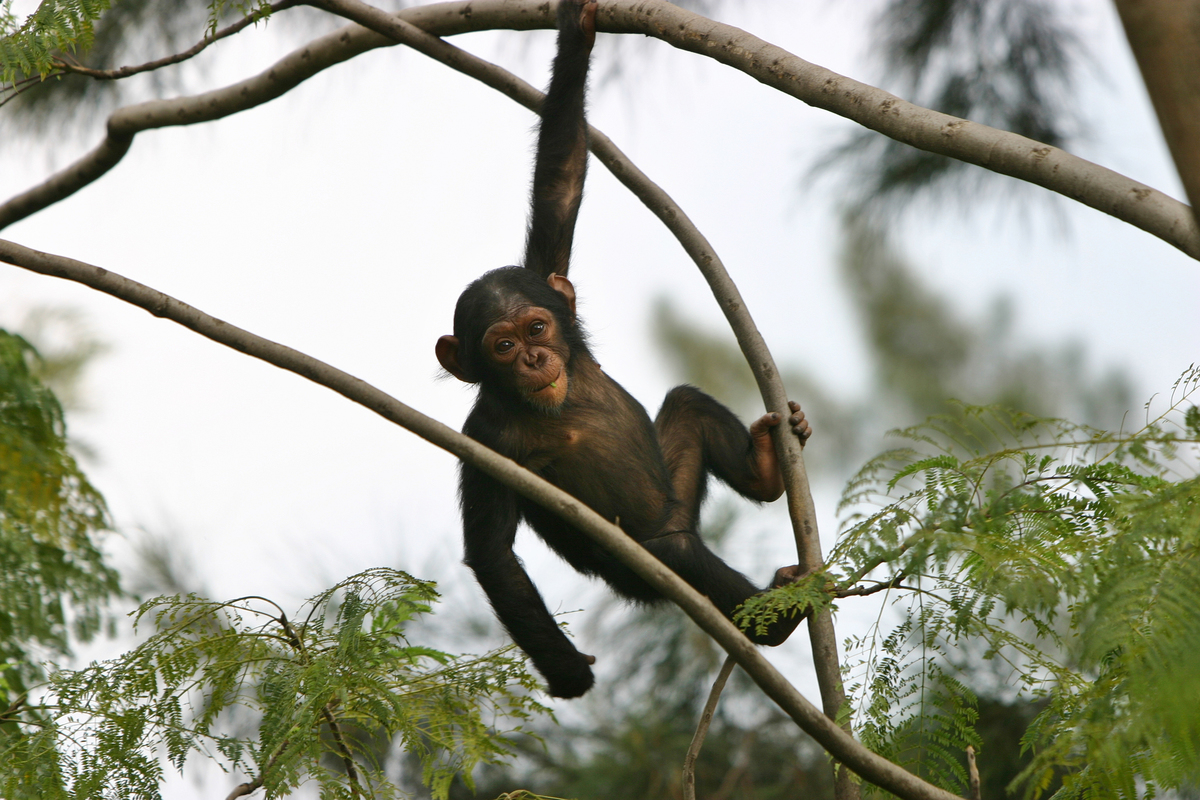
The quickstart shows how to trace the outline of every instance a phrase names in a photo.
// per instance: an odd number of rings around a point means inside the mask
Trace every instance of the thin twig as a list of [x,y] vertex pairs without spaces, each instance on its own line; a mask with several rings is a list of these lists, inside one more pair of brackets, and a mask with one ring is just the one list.
[[262,778],[256,778],[252,781],[242,783],[235,787],[227,796],[226,800],[235,800],[240,797],[246,796],[252,793],[262,786]]
[[300,5],[299,0],[280,0],[270,5],[269,12],[258,10],[209,36],[207,35],[191,48],[176,54],[134,66],[128,66],[112,69],[89,68],[77,63],[70,63],[63,58],[55,59],[59,74],[77,74],[101,80],[118,80],[183,62],[195,56],[212,44],[237,33],[247,27],[283,10]]
[[259,776],[250,781],[240,784],[233,789],[225,800],[231,800],[251,794],[263,785],[265,775],[267,775],[290,745],[290,740],[284,740],[272,755],[269,761],[262,769]]
[[363,793],[356,764],[342,731],[328,704],[321,710],[339,750],[339,754],[343,761],[350,784],[352,792],[355,797],[362,797]]
[[684,761],[683,772],[683,790],[684,800],[695,800],[695,765],[723,689],[736,663],[732,656],[727,656],[712,687]]
[[838,598],[855,597],[864,597],[882,591],[895,588],[908,588],[901,586],[902,581],[907,577],[907,573],[902,572],[886,582],[880,582],[873,586],[867,587],[859,586],[852,589],[834,591],[834,596]]
[[970,800],[981,800],[981,782],[977,764],[975,748],[968,744],[966,751],[969,774],[969,796]]

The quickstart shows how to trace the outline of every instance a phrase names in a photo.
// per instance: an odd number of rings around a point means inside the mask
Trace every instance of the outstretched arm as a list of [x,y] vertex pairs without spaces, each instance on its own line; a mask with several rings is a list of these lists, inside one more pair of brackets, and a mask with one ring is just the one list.
[[510,490],[474,468],[463,464],[461,486],[465,552],[465,563],[472,569],[499,619],[519,647],[527,654],[546,681],[550,695],[566,698],[582,696],[593,685],[593,676],[589,666],[595,659],[579,652],[558,626],[512,548],[519,519],[515,497]]
[[565,276],[568,272],[574,229],[582,195],[587,163],[587,128],[584,109],[586,83],[590,54],[595,37],[596,0],[560,0],[558,10],[558,51],[554,61],[552,79],[542,107],[524,265],[544,278],[554,273]]

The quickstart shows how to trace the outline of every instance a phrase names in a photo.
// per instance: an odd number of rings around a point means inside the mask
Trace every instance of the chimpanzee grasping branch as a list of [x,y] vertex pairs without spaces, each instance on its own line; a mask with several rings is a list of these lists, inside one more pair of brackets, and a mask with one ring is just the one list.
[[[613,521],[729,616],[758,589],[709,550],[695,532],[710,473],[747,497],[761,502],[777,499],[784,489],[769,431],[782,421],[777,413],[763,415],[747,430],[730,410],[693,386],[679,386],[669,392],[653,424],[642,406],[596,364],[575,311],[575,290],[567,277],[574,229],[586,173],[587,145],[584,99],[590,53],[595,37],[596,0],[559,0],[558,49],[540,126],[524,267],[506,267],[489,272],[471,284],[459,298],[454,315],[454,335],[439,338],[435,351],[442,366],[458,379],[479,385],[477,400],[465,424],[464,433],[528,468]],[[465,462],[459,475],[466,563],[472,568],[500,620],[548,682],[551,695],[576,698],[592,687],[591,656],[580,653],[557,626],[512,548],[518,525],[523,519],[567,562],[584,574],[602,577],[617,593],[641,603],[662,600],[656,590],[579,530]],[[804,616],[777,621],[765,635],[750,637],[760,644],[781,644]],[[812,432],[798,404],[792,402],[789,423],[803,443]],[[797,579],[798,566],[778,569],[772,587]]]

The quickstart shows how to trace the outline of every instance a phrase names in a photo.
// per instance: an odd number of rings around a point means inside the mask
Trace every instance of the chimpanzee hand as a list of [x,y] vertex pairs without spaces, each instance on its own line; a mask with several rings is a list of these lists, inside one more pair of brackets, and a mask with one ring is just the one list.
[[558,25],[560,32],[572,35],[581,35],[584,46],[584,52],[590,51],[595,41],[595,18],[598,6],[596,0],[561,0],[558,11]]
[[575,652],[569,655],[557,655],[552,663],[544,664],[535,659],[535,665],[548,683],[548,693],[552,696],[562,698],[579,698],[593,686],[594,678],[590,665],[595,663],[595,656]]
[[[771,646],[777,646],[785,642],[801,621],[807,618],[812,610],[809,609],[791,616],[782,616],[769,626],[767,631],[763,634],[749,636],[757,644]],[[778,568],[768,589],[778,588],[798,581],[811,574],[811,570],[802,572],[799,564]]]
[[798,564],[779,568],[776,572],[769,588],[776,588],[794,583],[806,577],[811,574],[811,570],[802,572]]

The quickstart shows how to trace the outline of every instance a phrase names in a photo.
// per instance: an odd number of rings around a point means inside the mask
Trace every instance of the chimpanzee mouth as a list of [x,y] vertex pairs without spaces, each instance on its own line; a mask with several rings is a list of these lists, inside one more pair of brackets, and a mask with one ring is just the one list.
[[530,394],[539,394],[551,390],[558,390],[560,383],[565,382],[565,376],[561,370],[555,379],[530,392]]

